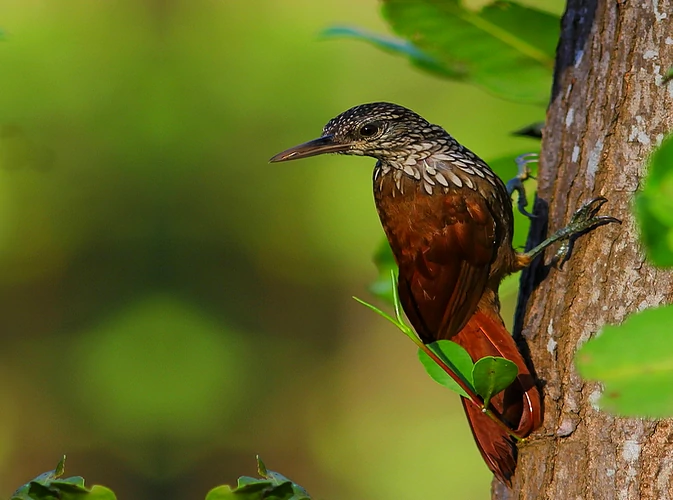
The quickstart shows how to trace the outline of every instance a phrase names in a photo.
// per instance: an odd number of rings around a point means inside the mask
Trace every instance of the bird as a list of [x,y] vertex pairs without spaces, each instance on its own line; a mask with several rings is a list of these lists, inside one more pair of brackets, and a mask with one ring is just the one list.
[[509,387],[491,399],[490,407],[505,426],[501,425],[484,413],[479,405],[464,396],[461,400],[472,432],[485,464],[499,480],[510,486],[516,465],[516,437],[525,438],[542,425],[542,397],[533,375],[501,317],[498,289],[503,278],[527,266],[550,245],[616,219],[596,215],[605,198],[593,199],[577,211],[570,224],[528,252],[518,252],[512,245],[514,227],[511,191],[483,160],[456,140],[439,125],[432,124],[410,109],[389,102],[375,102],[352,107],[329,121],[318,138],[286,150],[272,157],[269,162],[281,162],[330,153],[372,157],[377,160],[373,172],[374,201],[384,231],[398,267],[397,288],[400,301],[406,316],[423,344],[449,339],[465,348],[474,362],[486,356],[499,356],[514,362],[518,370],[517,378]]

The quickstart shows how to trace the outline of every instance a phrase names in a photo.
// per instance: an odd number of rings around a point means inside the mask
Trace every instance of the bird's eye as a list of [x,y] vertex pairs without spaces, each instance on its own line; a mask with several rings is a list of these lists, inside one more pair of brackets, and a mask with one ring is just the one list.
[[359,130],[359,135],[366,138],[372,137],[376,135],[380,132],[381,129],[378,123],[370,123],[362,126]]

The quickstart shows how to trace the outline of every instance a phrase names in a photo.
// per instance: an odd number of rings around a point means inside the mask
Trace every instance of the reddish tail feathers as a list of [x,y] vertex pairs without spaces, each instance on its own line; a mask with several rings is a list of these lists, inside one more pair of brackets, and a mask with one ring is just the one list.
[[[477,311],[462,330],[452,340],[464,347],[475,361],[486,356],[498,356],[506,358],[516,363],[519,373],[513,384],[504,391],[492,398],[491,405],[506,424],[522,438],[537,429],[542,424],[542,411],[539,391],[512,337],[503,325],[487,316],[482,311]],[[516,447],[511,437],[496,423],[483,413],[470,401],[463,398],[462,402],[475,439],[482,455],[488,466],[495,476],[505,483],[510,485],[516,464]]]

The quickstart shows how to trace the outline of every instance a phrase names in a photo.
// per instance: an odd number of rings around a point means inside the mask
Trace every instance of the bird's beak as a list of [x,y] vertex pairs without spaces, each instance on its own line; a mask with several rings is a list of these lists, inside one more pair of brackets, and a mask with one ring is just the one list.
[[343,152],[350,148],[350,144],[335,143],[332,135],[326,135],[319,138],[296,146],[286,150],[272,157],[269,162],[280,162],[309,157],[327,153]]

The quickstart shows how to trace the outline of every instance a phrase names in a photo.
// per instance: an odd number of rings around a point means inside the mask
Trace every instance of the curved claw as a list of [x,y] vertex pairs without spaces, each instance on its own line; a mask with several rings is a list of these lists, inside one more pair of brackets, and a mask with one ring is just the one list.
[[527,217],[532,219],[536,217],[537,216],[527,211],[525,207],[528,205],[528,202],[525,195],[525,191],[524,193],[519,192],[519,199],[517,205],[517,207],[520,213]]
[[604,204],[608,201],[605,197],[601,196],[592,199],[587,202],[579,209],[574,213],[569,224],[564,228],[567,232],[569,237],[578,234],[594,227],[615,222],[621,224],[621,220],[610,216],[598,216],[596,215]]
[[559,248],[552,260],[552,265],[558,268],[562,267],[564,262],[567,261],[571,253],[573,243],[576,237],[597,227],[611,223],[617,223],[621,224],[622,221],[612,216],[599,216],[597,214],[600,209],[608,200],[604,197],[600,196],[590,200],[579,208],[573,215],[569,224],[555,233],[549,238],[525,254],[527,260],[531,260],[543,252],[545,248],[556,242],[561,241]]
[[539,154],[532,152],[522,154],[515,158],[515,162],[518,168],[518,173],[516,177],[522,181],[532,178],[530,168],[527,166],[532,163],[537,163],[539,160]]
[[525,188],[524,189],[522,178],[516,177],[507,182],[507,189],[510,196],[515,192],[518,194],[517,209],[524,215],[530,218],[534,218],[535,216],[527,211],[526,207],[528,204]]
[[524,153],[518,156],[515,160],[517,162],[533,158],[539,158],[539,153],[535,152],[530,152],[528,153]]
[[592,199],[587,202],[574,213],[573,218],[579,217],[594,216],[600,209],[608,200],[604,196],[600,196]]
[[611,223],[616,223],[621,224],[622,220],[616,218],[611,216],[596,216],[592,218],[593,222],[593,226],[599,226]]
[[515,191],[518,195],[517,207],[520,213],[530,218],[534,218],[536,216],[526,210],[528,203],[525,190],[523,183],[526,180],[533,177],[528,166],[531,163],[539,161],[539,153],[524,153],[515,158],[515,163],[517,164],[518,170],[517,176],[509,180],[506,185],[508,193],[511,197]]

